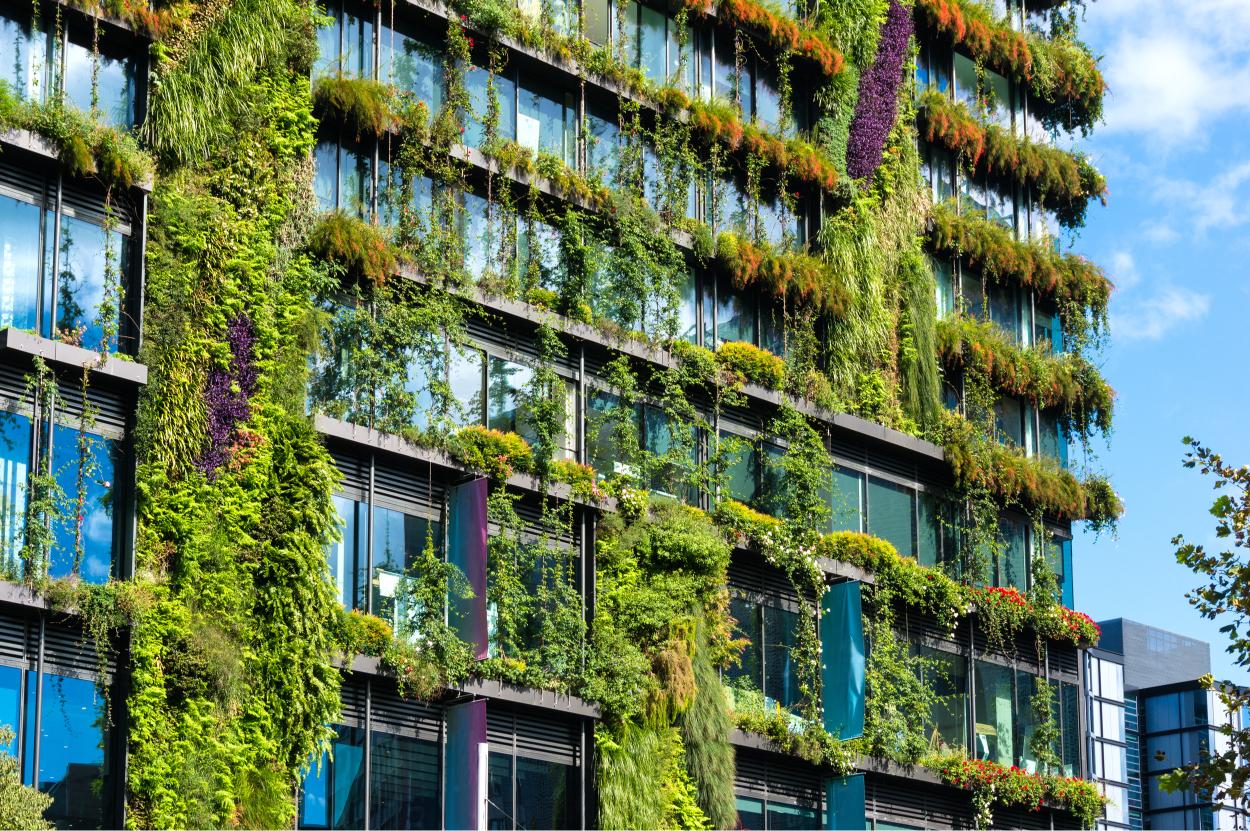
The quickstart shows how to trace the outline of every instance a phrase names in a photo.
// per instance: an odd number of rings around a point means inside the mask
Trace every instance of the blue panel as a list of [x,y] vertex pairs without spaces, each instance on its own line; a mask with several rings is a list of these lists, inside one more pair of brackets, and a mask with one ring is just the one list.
[[484,659],[488,656],[486,593],[487,525],[487,505],[488,481],[480,477],[452,488],[450,496],[450,517],[448,562],[460,569],[473,596],[465,597],[455,593],[450,597],[450,621],[460,638],[472,646],[477,659]]
[[479,699],[449,707],[446,712],[447,743],[445,752],[444,803],[444,827],[448,829],[476,829],[478,825],[478,803],[479,783],[478,746],[487,741],[486,724],[486,700]]
[[831,585],[826,591],[822,603],[820,630],[822,653],[822,675],[824,726],[828,732],[845,740],[862,736],[864,723],[865,647],[862,616],[860,583],[856,580]]
[[856,774],[830,780],[827,784],[827,805],[825,829],[864,829],[866,825],[865,794],[864,774]]

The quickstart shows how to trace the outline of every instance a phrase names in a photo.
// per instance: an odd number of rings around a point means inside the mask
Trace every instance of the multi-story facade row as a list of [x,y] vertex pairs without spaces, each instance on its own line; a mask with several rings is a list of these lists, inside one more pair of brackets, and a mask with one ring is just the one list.
[[1101,622],[1103,637],[1098,648],[1087,652],[1087,690],[1090,719],[1090,774],[1100,782],[1109,800],[1100,828],[1157,828],[1234,829],[1247,827],[1247,808],[1243,800],[1228,798],[1218,800],[1189,788],[1172,789],[1164,786],[1164,775],[1226,751],[1228,740],[1220,728],[1244,729],[1246,713],[1229,712],[1216,690],[1205,687],[1202,678],[1211,674],[1210,644],[1139,622],[1120,618]]
[[[703,390],[687,397],[704,426],[683,439],[661,400],[645,394],[630,404],[638,449],[623,448],[613,427],[624,398],[613,372],[623,355],[644,379],[680,365],[680,349],[660,349],[660,332],[709,350],[743,342],[784,359],[794,358],[793,310],[756,286],[739,287],[700,252],[692,227],[731,233],[781,252],[818,251],[834,196],[804,184],[792,193],[736,164],[690,182],[682,216],[665,232],[684,262],[670,301],[614,296],[611,275],[588,287],[584,319],[550,312],[571,248],[553,217],[569,208],[595,214],[587,200],[497,169],[489,138],[554,157],[578,176],[617,187],[623,161],[638,151],[642,201],[667,212],[664,151],[629,135],[624,114],[640,97],[507,35],[491,38],[463,16],[470,46],[455,182],[404,168],[395,128],[373,137],[328,117],[316,129],[310,186],[316,209],[394,231],[455,204],[465,325],[436,358],[414,359],[396,379],[360,369],[379,345],[357,339],[359,318],[375,314],[374,300],[350,272],[316,298],[324,324],[310,358],[307,416],[337,469],[336,522],[324,555],[334,596],[344,609],[382,620],[401,637],[415,610],[406,589],[428,548],[466,574],[476,596],[447,603],[472,621],[458,630],[483,659],[497,658],[498,617],[486,541],[507,532],[567,558],[582,625],[595,625],[598,542],[622,504],[519,473],[489,486],[511,496],[516,526],[505,530],[488,510],[487,482],[457,457],[420,439],[440,419],[542,442],[532,409],[534,375],[554,372],[564,415],[553,442],[555,458],[585,464],[609,491],[613,480],[711,512],[728,498],[783,520],[786,443],[769,432],[776,416],[793,405],[816,429],[829,463],[822,532],[863,532],[939,574],[959,576],[974,545],[960,486],[941,445],[750,382],[728,407]],[[145,332],[145,275],[152,180],[114,184],[70,164],[55,140],[26,125],[0,134],[0,424],[4,583],[0,585],[0,724],[11,725],[23,782],[53,796],[47,816],[60,827],[117,827],[145,797],[128,776],[132,652],[125,625],[102,637],[82,612],[57,604],[47,580],[79,585],[150,579],[138,565],[142,429],[137,414],[154,368],[141,363]],[[338,654],[342,698],[329,746],[297,785],[297,828],[600,828],[597,732],[613,725],[599,703],[570,693],[488,679],[456,680],[429,700],[413,700],[384,658]],[[1039,646],[1031,631],[1000,642],[965,608],[953,626],[904,603],[891,621],[936,696],[923,718],[929,754],[981,760],[1028,773],[1119,781],[1102,753],[1121,740],[1098,732],[1091,708],[1117,697],[1088,679],[1093,659],[1069,640]],[[811,136],[824,114],[812,93],[823,80],[813,67],[725,19],[657,4],[520,4],[557,32],[600,46],[628,43],[622,58],[654,85],[674,84],[695,101],[731,101],[741,120],[781,136]],[[719,672],[723,686],[802,727],[801,616],[850,617],[848,627],[819,626],[824,730],[847,740],[862,732],[866,648],[859,598],[870,604],[874,574],[846,563],[819,561],[822,597],[810,597],[751,540],[735,536],[724,588],[742,658]],[[928,768],[857,755],[845,771],[801,758],[759,734],[733,729],[733,796],[739,826],[758,829],[971,827],[976,820],[969,794]],[[0,3],[0,80],[11,100],[61,103],[103,126],[138,132],[164,47],[131,16],[83,10],[83,3]],[[436,2],[328,3],[319,22],[310,79],[373,79],[436,113],[449,94],[447,23],[459,14]],[[1044,292],[988,282],[962,258],[933,255],[936,317],[967,315],[989,322],[1014,345],[1053,357],[1065,349],[1059,306]],[[1047,140],[1020,84],[983,66],[916,12],[914,87],[946,93],[1021,138]],[[977,583],[1030,596],[1055,578],[1057,601],[1072,606],[1072,520],[1013,503],[998,514],[996,547]],[[950,152],[920,142],[924,198],[997,222],[1018,240],[1054,242],[1059,224],[1032,188],[1005,177],[972,177]],[[998,396],[993,440],[1043,464],[1066,469],[1069,437],[1065,413],[1021,397]],[[1062,804],[996,807],[995,826],[1067,828],[1076,821]],[[1042,26],[1048,11],[1011,1],[987,11],[1021,33]],[[945,372],[941,398],[954,413],[966,406],[959,373]],[[388,278],[422,292],[433,279],[408,263]],[[542,211],[501,210],[499,189],[542,203]],[[1040,682],[1052,688],[1049,724],[1031,706]],[[690,457],[637,470],[635,457],[661,458],[678,446]],[[693,469],[718,464],[716,484],[691,484]],[[528,292],[496,290],[524,268]],[[544,575],[522,575],[523,589],[537,597]],[[1043,759],[1033,738],[1042,728],[1054,733]],[[494,50],[507,52],[506,69],[489,72]],[[742,451],[726,460],[719,447],[736,441]],[[671,117],[643,101],[647,119]],[[836,330],[818,320],[816,338]],[[851,692],[834,689],[843,672]]]

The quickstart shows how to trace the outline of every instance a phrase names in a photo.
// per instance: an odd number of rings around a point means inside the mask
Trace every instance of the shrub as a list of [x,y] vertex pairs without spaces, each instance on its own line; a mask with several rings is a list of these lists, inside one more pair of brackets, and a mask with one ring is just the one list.
[[315,113],[324,120],[336,121],[355,133],[357,141],[364,137],[380,137],[397,126],[398,120],[391,106],[391,91],[386,85],[370,79],[335,76],[326,76],[317,79],[312,92]]
[[531,447],[522,437],[514,433],[504,432],[479,425],[470,425],[460,429],[453,438],[450,449],[454,458],[467,467],[497,479],[507,479],[515,471],[532,472],[534,462]]
[[343,265],[350,275],[365,278],[376,283],[381,283],[398,270],[399,257],[383,231],[376,226],[337,210],[325,215],[309,234],[308,249],[315,256]]
[[781,358],[767,351],[745,342],[726,342],[719,346],[716,353],[717,359],[722,366],[739,373],[748,381],[771,390],[781,389],[785,382],[785,364]]

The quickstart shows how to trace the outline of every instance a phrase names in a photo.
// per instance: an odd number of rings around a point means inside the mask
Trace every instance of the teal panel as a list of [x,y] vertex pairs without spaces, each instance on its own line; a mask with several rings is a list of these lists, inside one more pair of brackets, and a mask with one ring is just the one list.
[[827,784],[827,804],[825,828],[831,831],[840,831],[844,829],[866,829],[865,790],[864,774],[856,774],[829,780]]
[[822,683],[824,726],[828,732],[845,740],[859,737],[863,734],[865,683],[865,645],[861,604],[861,585],[857,580],[830,585],[823,596],[820,629],[822,653]]

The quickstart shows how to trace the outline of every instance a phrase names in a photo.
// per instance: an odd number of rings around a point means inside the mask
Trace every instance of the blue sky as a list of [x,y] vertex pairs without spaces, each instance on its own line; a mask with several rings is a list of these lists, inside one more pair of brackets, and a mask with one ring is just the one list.
[[1250,2],[1235,0],[1091,0],[1081,32],[1101,61],[1110,88],[1104,125],[1084,145],[1110,181],[1109,207],[1092,206],[1088,225],[1072,246],[1104,265],[1118,286],[1111,304],[1111,342],[1100,357],[1103,371],[1117,392],[1115,433],[1093,463],[1109,472],[1127,507],[1116,539],[1079,533],[1075,545],[1076,606],[1098,619],[1123,616],[1210,641],[1215,674],[1250,684],[1250,673],[1234,668],[1217,623],[1201,619],[1183,596],[1199,579],[1175,562],[1171,537],[1180,532],[1217,550],[1209,508],[1213,495],[1208,478],[1181,467],[1182,437],[1189,434],[1220,451],[1229,462],[1250,464],[1250,390],[1239,364],[1250,343],[1250,23]]

